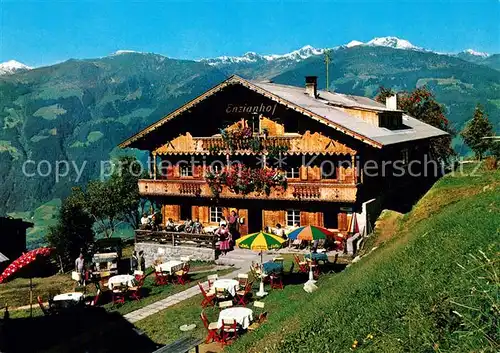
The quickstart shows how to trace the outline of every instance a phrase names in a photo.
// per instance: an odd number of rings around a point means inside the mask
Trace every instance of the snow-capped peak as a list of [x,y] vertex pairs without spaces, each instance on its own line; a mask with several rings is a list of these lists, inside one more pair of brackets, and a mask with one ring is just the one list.
[[478,52],[472,49],[467,49],[463,52],[474,56],[484,57],[488,57],[489,55],[488,53],[482,52]]
[[118,50],[111,54],[112,55],[118,55],[134,53],[142,53],[137,51],[131,50]]
[[0,75],[12,74],[16,72],[21,71],[31,70],[32,68],[24,64],[14,60],[9,60],[9,61],[2,63],[0,63]]
[[348,44],[344,45],[348,48],[355,47],[355,46],[364,45],[364,43],[360,41],[354,40],[350,41]]
[[320,48],[315,48],[309,45],[306,45],[299,49],[285,54],[279,54],[261,55],[254,52],[248,52],[241,56],[222,56],[214,58],[204,59],[200,60],[214,66],[236,63],[249,63],[261,61],[301,61],[313,56],[317,55],[321,55],[325,50]]
[[390,37],[378,37],[374,38],[368,42],[367,41],[366,45],[371,46],[381,46],[394,48],[399,49],[422,49],[416,46],[415,46],[407,40],[389,36]]

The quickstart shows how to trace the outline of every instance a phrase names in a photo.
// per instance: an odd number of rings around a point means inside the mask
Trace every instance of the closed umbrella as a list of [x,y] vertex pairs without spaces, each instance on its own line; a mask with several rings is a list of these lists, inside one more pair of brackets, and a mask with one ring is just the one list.
[[[250,234],[240,238],[241,239],[236,240],[236,245],[240,248],[245,249],[249,249],[253,251],[260,251],[261,259],[261,267],[263,262],[263,251],[266,251],[281,248],[285,240],[278,236],[260,231],[260,232]],[[263,296],[267,294],[264,290],[263,277],[261,275],[261,281],[259,291],[256,296]]]
[[[46,247],[42,247],[37,249],[24,253],[17,259],[12,262],[3,272],[0,276],[0,283],[2,283],[18,271],[23,268],[34,262],[39,258],[49,256],[54,249]],[[33,297],[32,288],[32,279],[30,275],[30,316],[32,316],[32,301]]]

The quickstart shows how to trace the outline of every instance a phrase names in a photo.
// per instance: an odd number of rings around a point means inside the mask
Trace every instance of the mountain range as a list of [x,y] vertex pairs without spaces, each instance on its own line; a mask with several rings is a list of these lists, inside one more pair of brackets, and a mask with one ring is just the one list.
[[[279,83],[302,86],[305,75],[317,75],[320,88],[326,87],[323,49],[307,46],[284,55],[262,55],[250,52],[240,56],[193,60],[172,59],[161,55],[122,50],[105,57],[92,59],[73,59],[54,65],[32,69],[18,64],[0,65],[7,72],[0,76],[0,201],[0,213],[19,211],[30,211],[46,202],[66,196],[73,185],[83,185],[89,180],[99,177],[100,162],[123,152],[116,149],[117,144],[167,113],[233,74],[256,80],[269,79]],[[330,86],[334,91],[373,97],[381,85],[399,90],[410,90],[423,85],[428,86],[445,107],[452,124],[458,129],[471,117],[476,104],[481,103],[495,125],[496,130],[500,132],[500,54],[485,55],[470,51],[454,54],[440,54],[417,47],[407,41],[393,37],[383,37],[364,43],[355,41],[331,49]],[[43,175],[49,166],[54,169],[58,160],[74,161],[77,167],[85,166],[79,178],[72,165],[67,175],[57,180],[54,175],[31,177],[27,175],[40,167]],[[455,148],[461,152],[466,151],[457,139]],[[34,161],[24,174],[25,161]]]

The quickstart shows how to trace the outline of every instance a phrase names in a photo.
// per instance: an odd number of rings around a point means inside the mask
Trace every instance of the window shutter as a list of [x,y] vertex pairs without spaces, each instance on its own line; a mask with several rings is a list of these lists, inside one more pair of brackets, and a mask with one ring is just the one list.
[[307,176],[308,172],[308,167],[305,166],[301,166],[300,169],[299,173],[300,175],[300,179],[303,180],[307,180],[308,174]]
[[347,219],[347,214],[342,212],[339,212],[338,215],[338,227],[339,231],[346,231],[348,226]]

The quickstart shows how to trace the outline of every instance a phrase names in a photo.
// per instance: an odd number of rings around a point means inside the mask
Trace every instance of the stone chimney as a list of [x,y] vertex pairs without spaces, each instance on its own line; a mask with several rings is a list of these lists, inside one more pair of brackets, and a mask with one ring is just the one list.
[[318,97],[317,96],[317,76],[306,76],[305,79],[305,83],[306,93],[310,96],[314,98]]
[[385,101],[387,110],[388,109],[395,110],[399,109],[397,107],[397,95],[394,95],[386,97],[386,101]]

